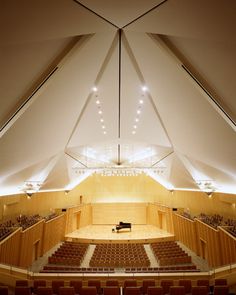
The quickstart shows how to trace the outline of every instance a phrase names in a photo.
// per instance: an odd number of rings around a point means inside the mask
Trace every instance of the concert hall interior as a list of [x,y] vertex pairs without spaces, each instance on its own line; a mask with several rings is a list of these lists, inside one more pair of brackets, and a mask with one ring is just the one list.
[[0,54],[1,63],[0,112],[0,295],[48,294],[65,295],[120,295],[210,295],[236,294],[236,83],[236,1],[232,0],[37,0],[2,0],[0,4],[1,33]]

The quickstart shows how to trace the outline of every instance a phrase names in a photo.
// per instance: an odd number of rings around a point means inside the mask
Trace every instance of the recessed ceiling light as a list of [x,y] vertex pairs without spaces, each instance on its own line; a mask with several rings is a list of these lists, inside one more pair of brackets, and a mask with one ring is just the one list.
[[102,118],[101,117],[100,122],[104,122],[104,119]]
[[139,118],[135,118],[135,122],[139,122]]
[[106,126],[102,125],[102,129],[105,129],[105,127]]
[[142,86],[142,91],[145,92],[147,91],[147,87],[146,86]]
[[103,130],[103,134],[106,134],[108,132],[104,131]]
[[136,134],[136,131],[134,130],[133,129],[132,134]]
[[137,125],[134,125],[133,128],[136,129],[137,127]]
[[101,114],[102,114],[102,110],[99,110],[98,113]]
[[97,92],[98,90],[96,86],[95,86],[92,88],[93,92]]
[[98,100],[96,100],[96,104],[100,104],[100,101]]
[[137,114],[141,114],[141,110],[139,108],[137,111]]
[[144,102],[141,98],[139,101],[140,104],[143,104]]

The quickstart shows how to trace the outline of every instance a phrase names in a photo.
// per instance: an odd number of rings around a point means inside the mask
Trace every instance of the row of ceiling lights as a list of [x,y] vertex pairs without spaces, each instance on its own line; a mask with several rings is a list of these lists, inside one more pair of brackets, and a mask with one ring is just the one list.
[[142,112],[142,106],[144,103],[144,95],[147,90],[147,88],[148,87],[144,86],[142,88],[142,93],[141,97],[138,102],[138,107],[136,113],[136,115],[134,121],[135,122],[133,126],[132,134],[135,135],[137,131],[138,125],[139,120],[140,122],[140,116]]
[[97,94],[95,94],[95,100],[96,98],[95,102],[97,106],[98,110],[99,118],[100,121],[103,134],[105,135],[107,134],[106,127],[104,122],[103,113],[101,105],[101,102],[97,93],[98,90],[96,86],[93,87],[93,92]]

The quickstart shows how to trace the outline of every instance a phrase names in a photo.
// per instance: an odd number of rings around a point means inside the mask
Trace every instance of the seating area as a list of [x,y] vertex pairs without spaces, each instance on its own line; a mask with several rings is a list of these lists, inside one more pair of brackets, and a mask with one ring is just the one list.
[[48,263],[50,264],[74,266],[80,266],[81,263],[85,255],[88,248],[88,244],[84,244],[73,242],[65,241],[48,259]]
[[0,224],[0,241],[4,239],[10,234],[14,231],[14,223],[11,221],[7,221],[5,222]]
[[201,270],[197,269],[196,265],[192,264],[190,265],[180,265],[174,266],[176,265],[171,266],[153,267],[131,268],[127,268],[125,269],[125,273],[159,273],[178,272],[198,272]]
[[90,267],[111,267],[115,268],[136,267],[149,267],[150,263],[143,244],[139,244],[131,243],[133,244],[123,243],[120,244],[100,244],[96,245],[94,252],[90,261]]
[[[33,294],[40,295],[73,295],[77,294],[84,295],[119,295],[121,290],[123,295],[163,295],[167,294],[174,295],[208,295],[209,291],[213,295],[229,295],[229,287],[226,279],[216,279],[211,285],[209,280],[205,279],[198,280],[182,279],[179,280],[165,279],[156,280],[152,279],[135,280],[137,279],[127,279],[123,281],[119,281],[115,279],[109,279],[104,282],[97,279],[92,279],[84,280],[74,279],[69,281],[59,280],[60,279],[51,281],[41,280],[35,280],[31,282],[27,280],[17,280],[15,285],[14,294],[17,295],[29,295]],[[8,287],[4,286],[0,286],[0,295],[10,295]]]
[[16,219],[18,224],[17,225],[18,227],[22,227],[23,231],[24,230],[28,228],[36,223],[42,219],[42,217],[40,215],[36,214],[34,215],[28,215],[30,216],[23,215],[19,215]]
[[114,268],[100,267],[99,268],[95,267],[79,267],[67,265],[62,266],[56,265],[46,265],[48,266],[44,266],[43,270],[39,271],[42,273],[113,273],[115,272]]
[[164,242],[152,243],[151,246],[153,252],[155,256],[158,261],[160,266],[183,265],[181,264],[191,264],[191,256],[190,256],[174,241],[168,241]]

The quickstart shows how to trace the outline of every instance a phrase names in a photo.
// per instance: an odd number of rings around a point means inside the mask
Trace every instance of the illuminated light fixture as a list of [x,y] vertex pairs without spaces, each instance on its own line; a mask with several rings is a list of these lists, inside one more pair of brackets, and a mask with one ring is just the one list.
[[105,131],[103,131],[104,136],[106,134],[108,133]]
[[137,114],[141,114],[141,110],[139,108],[137,111]]
[[133,128],[136,129],[137,129],[137,125],[134,125]]
[[200,189],[202,191],[208,194],[208,193],[211,194],[216,190],[216,188],[213,181],[211,180],[200,180],[196,181],[196,183]]
[[135,118],[135,122],[139,122],[139,118]]
[[213,194],[213,192],[211,191],[205,193],[207,194],[209,198],[212,198]]
[[142,91],[145,92],[146,92],[148,88],[146,86],[142,86]]
[[96,100],[96,104],[100,104],[100,101],[98,100]]
[[104,119],[102,118],[101,117],[100,122],[104,122]]
[[143,104],[144,102],[141,98],[139,101],[140,104]]
[[174,190],[172,189],[170,189],[169,192],[173,195],[174,194]]
[[102,129],[105,129],[105,125],[102,125]]
[[24,193],[28,196],[26,197],[31,197],[34,193],[38,192],[41,187],[43,183],[39,181],[26,181],[21,189],[21,191],[26,192]]
[[95,86],[92,88],[93,92],[97,92],[98,90],[96,86]]
[[67,195],[70,191],[71,190],[65,190],[65,194]]
[[100,110],[99,109],[98,114],[102,114],[102,110]]
[[132,134],[136,134],[136,131],[134,130],[133,129]]

